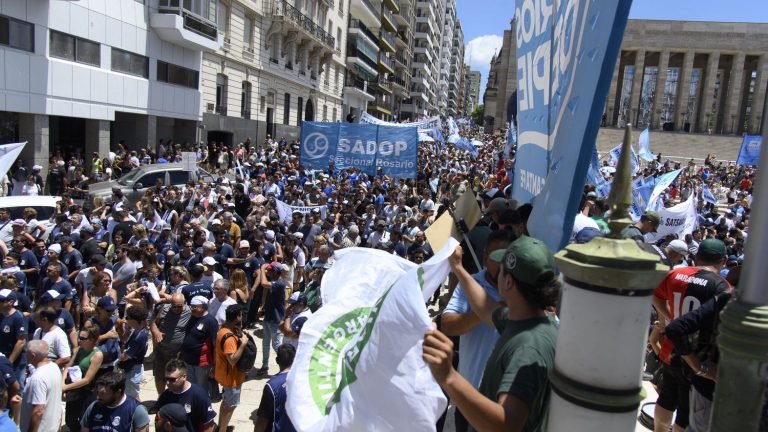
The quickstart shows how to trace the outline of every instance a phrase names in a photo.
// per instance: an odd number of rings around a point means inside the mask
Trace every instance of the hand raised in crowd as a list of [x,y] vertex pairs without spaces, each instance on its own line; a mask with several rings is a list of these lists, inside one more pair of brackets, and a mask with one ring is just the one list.
[[435,328],[425,334],[422,357],[429,367],[436,381],[440,384],[445,384],[456,371],[453,367],[453,342],[444,334]]

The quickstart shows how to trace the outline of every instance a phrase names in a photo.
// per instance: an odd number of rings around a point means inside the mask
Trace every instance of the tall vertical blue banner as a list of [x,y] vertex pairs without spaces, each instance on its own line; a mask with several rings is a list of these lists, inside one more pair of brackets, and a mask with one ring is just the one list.
[[762,136],[752,136],[748,135],[743,138],[742,145],[737,160],[737,165],[744,165],[757,166],[759,162],[762,140]]
[[338,169],[357,168],[368,174],[374,175],[380,167],[384,174],[396,178],[417,178],[418,138],[417,127],[399,127],[370,124],[337,123],[323,122],[303,122],[301,129],[301,164],[308,169],[326,169],[332,161]]
[[582,193],[586,173],[601,120],[605,100],[627,21],[631,0],[600,1],[578,0],[518,0],[516,10],[518,141],[512,197],[520,202],[533,202],[534,206],[528,227],[532,235],[544,241],[553,252],[567,244]]

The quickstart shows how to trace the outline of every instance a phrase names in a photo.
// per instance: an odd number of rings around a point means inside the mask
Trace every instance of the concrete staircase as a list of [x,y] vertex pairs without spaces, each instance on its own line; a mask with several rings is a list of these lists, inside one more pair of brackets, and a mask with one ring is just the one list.
[[[677,132],[650,131],[650,149],[655,154],[662,153],[663,160],[669,159],[678,160],[688,160],[693,157],[699,165],[709,153],[716,154],[716,159],[726,161],[736,161],[742,142],[742,137],[733,135],[714,135]],[[598,133],[597,142],[598,152],[602,155],[623,141],[624,129],[614,128],[601,128]],[[638,149],[638,140],[641,130],[632,130],[632,144],[636,152]]]

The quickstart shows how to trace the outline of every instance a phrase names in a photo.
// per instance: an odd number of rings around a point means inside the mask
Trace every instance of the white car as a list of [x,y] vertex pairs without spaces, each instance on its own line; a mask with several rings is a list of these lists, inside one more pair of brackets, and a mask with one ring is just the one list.
[[51,219],[56,210],[56,203],[62,199],[58,196],[7,196],[5,197],[0,197],[0,208],[9,209],[11,214],[11,221],[19,218],[23,219],[23,212],[25,208],[34,208],[37,212],[37,220],[45,229],[45,234],[41,237],[46,240],[55,224]]

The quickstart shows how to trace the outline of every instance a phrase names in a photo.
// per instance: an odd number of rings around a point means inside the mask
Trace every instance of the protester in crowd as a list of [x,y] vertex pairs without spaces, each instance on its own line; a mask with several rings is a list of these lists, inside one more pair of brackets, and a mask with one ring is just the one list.
[[49,360],[49,348],[47,342],[43,340],[32,340],[27,345],[27,356],[30,365],[34,366],[34,370],[27,380],[21,397],[20,428],[22,432],[34,431],[43,432],[57,432],[60,426],[62,410],[62,378],[60,369],[57,364]]
[[312,313],[307,304],[307,298],[304,293],[298,292],[294,292],[288,300],[286,309],[285,318],[280,325],[280,331],[283,335],[283,343],[292,345],[298,348],[298,340],[301,329],[304,323],[311,317]]
[[237,367],[238,362],[242,356],[248,342],[248,337],[243,331],[243,307],[236,304],[231,304],[226,307],[225,320],[217,334],[216,345],[216,356],[214,376],[218,384],[222,386],[222,401],[220,409],[219,431],[223,432],[228,431],[229,424],[232,414],[240,402],[242,386],[246,378],[246,374]]
[[49,350],[48,359],[61,368],[65,366],[69,362],[71,355],[71,351],[68,338],[65,332],[57,324],[58,313],[50,306],[37,306],[34,316],[35,323],[38,327],[32,336],[32,340],[44,340],[48,344]]
[[151,323],[150,328],[154,345],[153,349],[154,355],[153,374],[158,395],[166,388],[166,383],[163,379],[166,364],[177,356],[185,339],[187,329],[191,316],[191,311],[180,292],[176,292],[170,298],[170,303],[164,304]]
[[[708,239],[700,243],[695,259],[696,266],[678,268],[671,271],[654,291],[653,305],[658,314],[662,326],[675,319],[698,308],[699,306],[715,296],[731,290],[730,284],[720,276],[719,272],[726,263],[726,249],[722,240]],[[664,339],[659,357],[662,361],[658,391],[658,397],[654,413],[654,428],[656,432],[666,431],[671,427],[673,413],[677,410],[677,415],[674,422],[676,428],[685,429],[689,423],[689,398],[690,381],[686,376],[679,356],[673,354],[673,345],[669,339]],[[714,384],[702,391],[711,398]]]
[[121,372],[110,372],[100,377],[96,382],[97,400],[92,403],[83,414],[81,422],[81,432],[108,430],[129,430],[135,432],[148,432],[150,419],[147,410],[139,401],[125,393],[126,379]]
[[173,359],[168,362],[164,368],[163,379],[168,388],[159,395],[155,408],[159,413],[167,404],[181,404],[187,412],[186,431],[191,432],[214,432],[216,413],[213,409],[208,393],[201,387],[188,381],[186,364],[183,360]]
[[94,385],[97,374],[103,361],[104,355],[97,346],[99,335],[98,329],[92,328],[86,330],[80,330],[78,336],[79,345],[76,349],[70,361],[64,369],[64,384],[62,390],[65,396],[66,405],[65,418],[65,425],[71,430],[78,430],[83,413],[95,398]]
[[651,211],[646,211],[637,223],[627,226],[621,233],[622,237],[644,242],[644,235],[656,231],[660,223],[660,217],[657,212]]
[[179,357],[186,362],[189,381],[200,386],[212,395],[212,391],[209,380],[214,362],[216,336],[219,329],[218,323],[214,317],[208,313],[209,300],[202,296],[194,296],[190,303],[190,318],[186,330]]
[[461,266],[461,248],[457,249],[450,259],[451,268],[457,276],[474,311],[484,323],[494,327],[501,335],[488,361],[478,390],[452,367],[453,344],[447,336],[435,329],[425,335],[423,356],[437,381],[473,427],[478,430],[536,430],[543,427],[548,409],[549,391],[548,371],[554,366],[555,348],[557,329],[554,319],[547,314],[547,309],[555,306],[559,295],[559,282],[555,276],[554,259],[545,244],[524,235],[511,244],[507,249],[494,251],[489,258],[502,264],[499,279],[499,293],[508,306],[502,306],[491,298],[475,279]]
[[260,285],[262,286],[264,293],[261,300],[260,309],[263,313],[262,363],[261,368],[257,370],[257,374],[265,376],[268,372],[268,363],[270,348],[270,341],[272,347],[276,352],[279,346],[282,345],[283,336],[279,329],[279,325],[285,318],[285,294],[287,287],[286,282],[280,278],[283,271],[283,265],[277,262],[262,265]]
[[[449,302],[442,315],[441,331],[448,336],[460,336],[458,372],[475,388],[479,388],[484,368],[489,356],[498,339],[499,335],[494,328],[481,321],[478,315],[474,313],[460,283],[456,288]],[[472,276],[490,298],[497,303],[501,303],[502,299],[498,290],[498,278],[501,267],[499,263],[490,259],[489,254],[497,250],[505,250],[514,239],[514,233],[509,230],[498,230],[491,233],[487,238],[483,261],[485,268]],[[455,423],[457,432],[467,431],[469,425],[461,410],[455,410]]]
[[277,350],[277,356],[276,361],[279,367],[280,371],[267,382],[264,388],[260,404],[256,414],[256,418],[254,432],[265,432],[269,431],[282,432],[291,432],[295,430],[290,418],[288,416],[285,405],[287,399],[286,384],[286,379],[294,360],[296,353],[296,349],[293,345],[283,344]]
[[121,351],[117,367],[123,374],[125,381],[125,394],[141,402],[140,391],[140,385],[144,376],[144,358],[148,349],[148,332],[146,327],[148,312],[143,306],[132,306],[126,310],[125,320],[121,322],[117,329],[121,342]]

